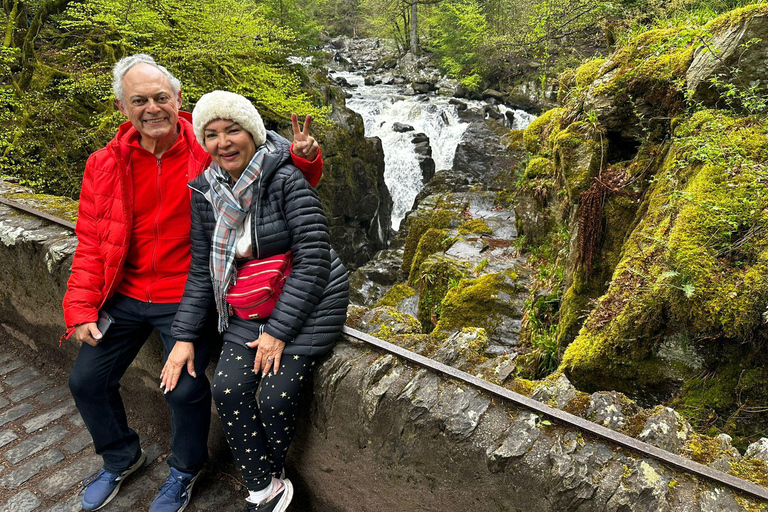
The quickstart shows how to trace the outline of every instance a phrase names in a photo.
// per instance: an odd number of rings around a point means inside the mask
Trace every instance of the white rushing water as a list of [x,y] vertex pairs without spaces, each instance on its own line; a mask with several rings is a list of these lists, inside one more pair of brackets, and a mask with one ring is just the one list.
[[[381,138],[385,159],[385,182],[393,199],[392,228],[397,230],[402,219],[412,207],[416,196],[423,186],[421,170],[411,141],[415,133],[425,133],[429,138],[436,170],[451,169],[456,149],[469,124],[460,121],[456,105],[449,104],[449,98],[436,96],[408,96],[401,93],[397,86],[383,84],[366,86],[362,75],[341,71],[332,73],[333,77],[342,78],[355,87],[344,89],[353,96],[345,101],[348,107],[363,117],[366,137],[377,137]],[[528,125],[535,117],[523,111],[514,110],[514,122],[512,128],[521,129]],[[403,133],[395,132],[392,125],[397,122],[412,126],[415,130]],[[482,102],[464,101],[472,108],[482,108]],[[502,113],[511,109],[499,106]]]

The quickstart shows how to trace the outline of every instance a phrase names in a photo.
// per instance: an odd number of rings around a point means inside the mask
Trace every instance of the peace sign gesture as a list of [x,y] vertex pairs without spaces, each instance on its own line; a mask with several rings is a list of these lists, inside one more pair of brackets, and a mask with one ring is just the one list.
[[303,129],[300,130],[297,113],[291,115],[292,126],[294,135],[293,148],[293,152],[295,155],[311,161],[315,159],[319,150],[319,146],[315,139],[309,135],[312,118],[310,114],[305,117]]

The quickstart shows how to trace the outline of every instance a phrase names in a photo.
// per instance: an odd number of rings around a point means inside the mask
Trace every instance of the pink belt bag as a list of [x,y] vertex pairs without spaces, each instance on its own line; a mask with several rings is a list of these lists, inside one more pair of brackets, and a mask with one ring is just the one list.
[[236,282],[230,288],[227,294],[227,300],[231,314],[243,319],[252,320],[268,318],[271,314],[278,300],[286,279],[292,268],[292,256],[290,250],[286,253],[259,260],[252,260],[238,266]]

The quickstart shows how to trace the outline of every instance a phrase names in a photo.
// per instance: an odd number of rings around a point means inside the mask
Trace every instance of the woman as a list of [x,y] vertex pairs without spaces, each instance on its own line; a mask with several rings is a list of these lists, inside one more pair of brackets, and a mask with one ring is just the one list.
[[[331,350],[345,322],[348,299],[348,283],[345,269],[330,246],[327,222],[317,195],[299,170],[290,164],[289,142],[272,131],[267,132],[257,111],[245,97],[228,92],[216,91],[202,96],[192,113],[195,135],[214,160],[207,170],[189,184],[192,191],[192,259],[187,284],[172,330],[179,342],[196,341],[210,309],[215,302],[223,339],[222,353],[213,380],[212,391],[228,441],[249,491],[245,512],[284,512],[294,493],[290,481],[280,477],[295,427],[300,390],[316,366],[317,360]],[[292,267],[270,317],[263,320],[246,320],[230,314],[226,294],[235,281],[238,266],[249,260],[261,260],[291,251]]]

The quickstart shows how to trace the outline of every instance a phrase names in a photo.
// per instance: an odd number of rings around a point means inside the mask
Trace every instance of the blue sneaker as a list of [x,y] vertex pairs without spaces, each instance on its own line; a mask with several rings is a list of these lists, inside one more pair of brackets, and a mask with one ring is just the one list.
[[149,512],[182,512],[190,502],[192,489],[201,472],[194,474],[185,473],[171,467],[170,474],[165,482],[160,488],[158,494],[150,507]]
[[118,474],[108,472],[103,469],[93,474],[84,480],[82,484],[82,507],[84,510],[91,511],[99,510],[108,504],[117,494],[124,480],[142,466],[146,459],[146,455],[142,450],[138,459],[135,463],[126,470]]

